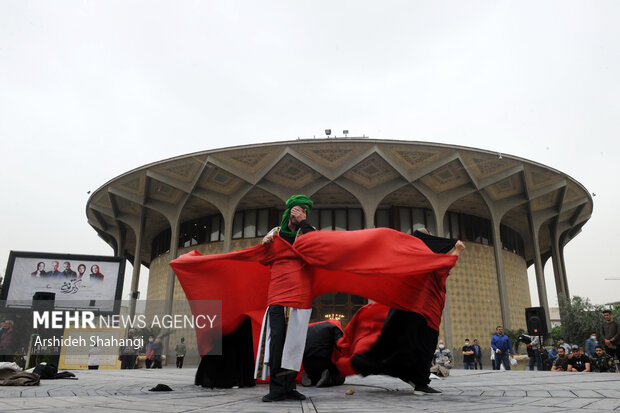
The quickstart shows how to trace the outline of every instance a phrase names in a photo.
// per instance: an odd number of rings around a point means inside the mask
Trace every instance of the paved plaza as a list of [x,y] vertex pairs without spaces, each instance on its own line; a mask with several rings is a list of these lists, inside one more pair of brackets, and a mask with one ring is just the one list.
[[[177,369],[169,367],[159,370],[126,370],[74,371],[79,380],[42,380],[38,387],[0,387],[0,412],[58,411],[85,412],[199,412],[203,411],[216,412],[402,412],[415,410],[430,412],[523,412],[620,411],[620,374],[591,373],[587,374],[516,371],[507,372],[454,370],[449,378],[433,380],[431,385],[443,391],[442,395],[415,395],[412,388],[399,380],[383,376],[366,377],[349,377],[343,386],[322,389],[298,387],[300,391],[308,396],[307,400],[264,403],[259,399],[268,391],[268,385],[260,384],[253,388],[233,389],[207,389],[193,385],[195,368]],[[174,392],[150,392],[149,389],[161,383],[170,386]],[[350,389],[356,392],[352,395],[344,395]]]

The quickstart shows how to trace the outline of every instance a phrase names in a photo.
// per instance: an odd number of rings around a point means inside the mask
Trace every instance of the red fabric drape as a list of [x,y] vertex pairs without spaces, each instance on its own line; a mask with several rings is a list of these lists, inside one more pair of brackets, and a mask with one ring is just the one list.
[[[170,264],[175,271],[188,300],[222,300],[222,335],[230,334],[240,323],[245,315],[252,318],[256,349],[264,310],[268,304],[276,303],[301,308],[310,308],[312,299],[329,292],[344,292],[366,297],[390,307],[421,313],[430,327],[438,330],[445,299],[445,284],[449,271],[455,264],[457,256],[434,253],[419,239],[391,229],[380,228],[347,232],[331,231],[327,232],[317,231],[300,236],[292,246],[276,235],[272,243],[224,254],[204,255],[194,251],[173,260]],[[203,355],[208,348],[201,346],[201,340],[208,332],[197,330],[199,349]],[[278,282],[269,284],[272,277],[278,278]],[[269,273],[273,264],[274,274]]]
[[390,307],[384,305],[379,303],[371,303],[359,309],[349,323],[344,331],[344,335],[337,343],[338,349],[333,352],[332,361],[337,367],[342,376],[349,376],[359,374],[351,367],[351,359],[356,354],[362,354],[368,351],[377,340],[387,317]]

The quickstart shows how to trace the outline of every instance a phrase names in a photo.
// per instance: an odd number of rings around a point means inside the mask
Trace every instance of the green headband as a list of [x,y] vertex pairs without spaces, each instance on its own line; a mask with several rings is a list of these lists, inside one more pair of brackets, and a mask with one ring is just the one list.
[[313,202],[308,196],[304,195],[293,195],[286,201],[286,205],[287,209],[284,211],[279,231],[289,236],[293,236],[296,234],[288,229],[288,225],[290,214],[291,209],[295,206],[300,206],[304,208],[306,212],[307,216],[309,216],[313,206]]

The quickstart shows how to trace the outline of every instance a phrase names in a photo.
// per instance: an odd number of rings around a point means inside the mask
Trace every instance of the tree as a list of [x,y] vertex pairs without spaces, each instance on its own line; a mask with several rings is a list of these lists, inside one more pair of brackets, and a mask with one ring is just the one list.
[[523,334],[525,334],[525,330],[522,328],[515,330],[504,328],[504,333],[509,339],[513,346],[513,351],[517,352],[519,346],[519,342],[518,337]]
[[562,331],[565,341],[572,344],[583,345],[592,332],[598,332],[603,321],[602,314],[604,307],[600,305],[594,305],[586,298],[575,296],[570,299],[560,293],[558,298],[562,323]]
[[553,342],[553,344],[557,344],[559,341],[559,340],[560,337],[564,337],[562,331],[562,327],[563,326],[559,325],[552,328],[551,334]]

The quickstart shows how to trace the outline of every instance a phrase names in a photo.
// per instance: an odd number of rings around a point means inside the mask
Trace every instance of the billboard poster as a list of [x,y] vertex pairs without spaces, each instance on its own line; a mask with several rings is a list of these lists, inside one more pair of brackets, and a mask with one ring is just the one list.
[[80,309],[101,312],[114,312],[114,303],[121,298],[122,287],[125,267],[125,257],[115,257],[11,251],[9,258],[2,296],[7,308],[31,308],[34,294],[53,296],[55,303],[54,308]]

